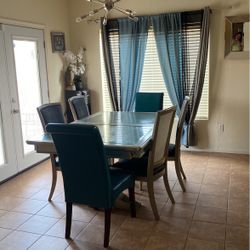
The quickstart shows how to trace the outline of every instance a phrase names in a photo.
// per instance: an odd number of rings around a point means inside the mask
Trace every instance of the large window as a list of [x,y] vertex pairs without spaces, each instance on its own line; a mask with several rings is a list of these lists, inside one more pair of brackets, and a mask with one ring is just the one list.
[[[172,104],[167,91],[162,74],[157,52],[153,30],[152,27],[148,33],[147,47],[146,50],[141,84],[140,87],[140,92],[164,92],[164,108],[172,106]],[[189,66],[188,79],[192,82],[194,78],[195,68],[200,39],[200,30],[195,27],[186,31],[186,46],[188,46],[188,54],[184,55],[189,58],[187,58],[190,65]],[[196,119],[208,119],[208,108],[209,70],[209,57],[208,60],[203,90],[202,96]],[[116,78],[119,83],[119,38],[118,31],[110,32],[109,39],[110,45],[114,61],[114,66]],[[102,64],[102,77],[103,99],[103,104],[104,110],[108,111],[112,110],[112,107],[109,94],[107,83],[103,58],[101,58]],[[119,96],[119,90],[118,93]]]

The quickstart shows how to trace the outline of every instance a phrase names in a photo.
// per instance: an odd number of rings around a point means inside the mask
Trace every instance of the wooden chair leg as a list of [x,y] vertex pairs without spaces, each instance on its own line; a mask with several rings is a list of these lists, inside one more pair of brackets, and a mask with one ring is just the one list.
[[55,157],[56,156],[52,155],[49,157],[51,158],[52,172],[52,181],[50,193],[48,199],[48,201],[51,201],[56,185],[57,181],[57,171],[56,166]]
[[187,180],[186,179],[186,176],[183,169],[181,162],[182,161],[179,161],[180,165],[180,170],[183,177],[183,179]]
[[181,171],[180,162],[178,158],[176,161],[175,159],[175,168],[177,177],[180,185],[184,193],[186,191],[185,186],[183,182],[182,175],[181,176]]
[[65,234],[65,238],[68,239],[70,238],[71,227],[72,219],[72,202],[66,202],[66,225]]
[[175,202],[173,195],[171,191],[171,189],[169,185],[167,172],[167,168],[166,166],[165,173],[163,176],[164,184],[169,197],[173,205]]
[[129,188],[128,190],[129,192],[130,208],[131,217],[136,217],[136,208],[135,201],[135,197],[134,186],[133,188]]
[[155,220],[159,220],[159,216],[155,200],[154,192],[153,181],[147,181],[147,185],[149,197],[150,202],[153,212],[155,219]]
[[105,222],[104,237],[104,247],[107,248],[109,247],[109,243],[110,231],[111,215],[111,210],[113,209],[109,208],[111,209],[105,209]]

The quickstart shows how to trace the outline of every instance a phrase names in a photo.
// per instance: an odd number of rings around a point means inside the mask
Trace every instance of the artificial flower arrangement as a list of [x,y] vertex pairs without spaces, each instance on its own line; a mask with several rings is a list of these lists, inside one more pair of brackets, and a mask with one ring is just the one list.
[[63,55],[66,61],[67,65],[67,69],[65,73],[65,77],[66,89],[69,90],[81,90],[83,89],[82,82],[82,76],[84,75],[86,68],[86,67],[83,61],[83,58],[85,50],[81,46],[77,54],[76,55],[70,51],[69,50],[65,51],[64,55]]

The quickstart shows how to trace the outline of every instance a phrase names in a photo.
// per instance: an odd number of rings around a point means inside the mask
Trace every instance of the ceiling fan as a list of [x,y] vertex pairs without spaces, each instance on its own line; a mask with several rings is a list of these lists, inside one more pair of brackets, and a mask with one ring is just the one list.
[[130,19],[134,21],[138,21],[138,17],[135,16],[136,12],[129,9],[124,9],[117,6],[116,3],[122,1],[120,0],[103,0],[105,1],[99,0],[86,0],[87,2],[91,2],[96,3],[102,5],[102,7],[95,9],[89,12],[89,13],[76,18],[76,22],[80,22],[88,18],[89,17],[91,17],[96,14],[103,10],[105,11],[104,17],[103,20],[103,25],[106,25],[107,23],[108,16],[111,10],[113,9],[124,14]]

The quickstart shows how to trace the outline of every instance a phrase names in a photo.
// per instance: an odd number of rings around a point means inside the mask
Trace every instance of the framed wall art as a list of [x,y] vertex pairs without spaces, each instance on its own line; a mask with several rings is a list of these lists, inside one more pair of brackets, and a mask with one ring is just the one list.
[[248,59],[249,57],[249,15],[242,15],[238,16],[231,16],[225,17],[225,57],[229,59]]
[[65,50],[65,36],[63,32],[51,32],[51,36],[52,50],[53,53],[58,52],[64,52]]

